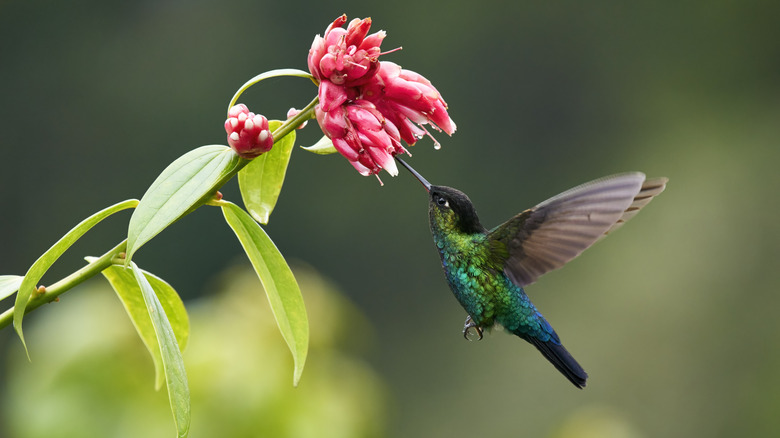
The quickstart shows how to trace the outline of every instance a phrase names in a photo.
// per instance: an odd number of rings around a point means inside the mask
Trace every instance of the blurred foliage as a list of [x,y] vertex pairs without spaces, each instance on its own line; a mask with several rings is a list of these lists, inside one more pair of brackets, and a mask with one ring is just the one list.
[[[192,437],[384,437],[384,386],[374,371],[354,355],[371,343],[371,328],[363,316],[323,278],[309,267],[296,270],[308,303],[312,323],[311,358],[298,389],[291,386],[292,358],[274,323],[267,301],[252,270],[238,266],[222,274],[211,296],[189,304],[193,336],[184,355],[192,395]],[[153,366],[120,305],[107,285],[94,282],[57,305],[57,311],[40,320],[29,333],[34,361],[30,364],[20,351],[7,358],[11,378],[0,400],[5,414],[0,431],[14,437],[167,437],[175,433],[165,392],[154,392]]]
[[[459,130],[437,152],[425,138],[412,148],[410,163],[433,183],[451,185],[468,193],[488,228],[564,189],[603,175],[630,170],[671,178],[667,191],[626,226],[570,264],[528,288],[528,293],[591,376],[587,389],[576,392],[531,346],[497,331],[480,342],[465,342],[460,335],[464,314],[447,289],[427,226],[425,194],[409,175],[384,177],[385,187],[354,172],[344,158],[293,152],[285,186],[267,230],[281,251],[325,271],[369,318],[376,331],[375,348],[369,359],[390,390],[387,433],[392,436],[448,437],[484,434],[550,436],[593,415],[593,423],[617,423],[643,437],[774,436],[780,428],[780,322],[775,314],[780,305],[780,233],[777,226],[780,149],[780,3],[760,0],[696,2],[520,1],[383,2],[345,1],[297,3],[248,0],[182,2],[175,0],[126,2],[13,0],[0,4],[0,220],[0,274],[23,274],[36,257],[83,217],[118,200],[139,196],[169,161],[202,144],[225,143],[223,124],[228,101],[238,86],[259,72],[282,67],[303,68],[311,40],[338,14],[373,17],[374,28],[388,31],[383,48],[404,47],[386,58],[429,77],[447,101]],[[138,252],[138,263],[174,284],[186,297],[213,295],[210,279],[241,252],[215,208],[186,217]],[[244,103],[273,119],[309,102],[316,88],[293,79],[250,90]],[[115,219],[90,233],[43,280],[48,283],[73,270],[84,254],[100,253],[126,231],[126,220]],[[60,313],[74,291],[57,304],[28,315],[28,331]],[[312,352],[301,384],[304,391],[323,357]],[[8,330],[1,334],[3,356],[20,353]],[[299,145],[311,145],[320,137],[312,125],[299,132]],[[34,367],[46,349],[35,340],[31,345]],[[228,200],[238,201],[235,183],[222,190]],[[170,431],[165,407],[154,410]],[[206,421],[203,409],[193,409],[194,421]],[[80,339],[57,335],[75,349]],[[138,350],[146,372],[152,367]],[[41,393],[36,403],[54,399]]]
[[641,438],[641,436],[634,427],[627,423],[622,415],[609,408],[595,406],[591,406],[579,410],[566,419],[557,431],[553,433],[552,438]]

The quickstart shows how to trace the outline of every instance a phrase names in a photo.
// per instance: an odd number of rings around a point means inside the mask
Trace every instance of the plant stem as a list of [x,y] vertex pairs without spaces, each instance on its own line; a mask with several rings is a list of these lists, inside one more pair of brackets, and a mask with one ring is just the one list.
[[[127,239],[99,258],[57,282],[45,288],[45,292],[33,295],[25,310],[25,314],[45,304],[56,300],[60,295],[101,272],[114,263],[114,259],[126,250]],[[315,117],[314,108],[318,102],[318,97],[315,97],[299,114],[287,120],[277,129],[272,134],[275,140],[279,140],[291,132],[304,122]],[[13,322],[14,306],[0,314],[0,330]],[[220,182],[214,186],[220,187],[235,175],[251,161],[243,160]],[[214,195],[210,194],[194,206],[188,213],[204,204],[208,204]]]
[[319,101],[317,96],[310,103],[295,116],[287,120],[278,128],[272,133],[275,142],[279,140],[291,132],[304,122],[315,117],[314,112],[314,108]]
[[[127,240],[124,241],[99,258],[64,278],[45,288],[45,292],[41,294],[34,294],[30,300],[25,310],[25,314],[45,304],[56,300],[60,295],[101,272],[108,267],[112,265],[113,259],[126,250]],[[0,329],[10,325],[13,321],[14,306],[0,314]]]

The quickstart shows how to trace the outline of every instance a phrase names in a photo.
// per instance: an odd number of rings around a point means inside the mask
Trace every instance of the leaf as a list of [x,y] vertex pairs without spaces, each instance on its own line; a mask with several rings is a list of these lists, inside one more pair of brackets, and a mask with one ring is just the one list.
[[241,208],[229,202],[221,202],[222,208],[226,220],[237,236],[263,285],[278,326],[294,358],[294,387],[298,384],[305,362],[308,350],[309,332],[308,321],[305,306],[299,287],[291,270],[281,254],[262,228]]
[[242,159],[229,147],[220,145],[211,145],[198,148],[182,156],[169,165],[152,184],[142,198],[129,223],[126,262],[130,262],[133,254],[143,245],[164,229],[187,213],[203,199],[214,194],[227,176],[241,163]]
[[38,283],[45,273],[51,266],[69,247],[94,226],[107,217],[119,211],[129,208],[133,208],[140,204],[138,200],[130,199],[111,206],[94,214],[81,222],[68,232],[40,257],[36,261],[29,269],[19,287],[14,306],[14,327],[21,340],[29,359],[29,355],[22,331],[22,322],[27,306],[33,293],[36,289]]
[[[101,272],[103,274],[117,294],[139,335],[152,357],[155,368],[155,388],[159,391],[165,379],[164,369],[160,350],[152,322],[139,285],[131,271],[121,266],[112,265]],[[187,312],[179,295],[167,282],[149,272],[143,271],[144,275],[154,291],[164,310],[175,336],[180,349],[184,350],[188,341],[190,327]],[[91,262],[97,259],[88,256],[87,261]]]
[[321,155],[327,155],[335,153],[339,153],[338,152],[333,145],[331,139],[326,136],[324,136],[313,145],[308,147],[300,147],[303,149],[310,152]]
[[[285,178],[286,172],[295,140],[295,130],[276,142],[270,151],[254,159],[238,173],[239,186],[244,204],[251,215],[260,223],[267,224],[271,213],[277,201]],[[269,121],[269,129],[273,131],[283,124],[279,121]]]
[[178,437],[187,437],[189,430],[191,418],[189,387],[180,348],[176,341],[176,337],[166,313],[149,281],[136,264],[131,262],[130,266],[142,294],[148,314],[151,320],[160,351],[168,391],[169,399],[177,429]]
[[0,301],[10,296],[18,290],[21,284],[24,277],[15,275],[4,275],[0,277]]

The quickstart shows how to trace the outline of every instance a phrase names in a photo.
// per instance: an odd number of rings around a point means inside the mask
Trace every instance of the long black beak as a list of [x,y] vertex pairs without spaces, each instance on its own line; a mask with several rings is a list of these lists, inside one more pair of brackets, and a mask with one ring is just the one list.
[[419,180],[426,190],[426,191],[430,192],[431,184],[420,174],[415,170],[408,164],[397,156],[394,158],[407,169],[411,172],[414,177]]

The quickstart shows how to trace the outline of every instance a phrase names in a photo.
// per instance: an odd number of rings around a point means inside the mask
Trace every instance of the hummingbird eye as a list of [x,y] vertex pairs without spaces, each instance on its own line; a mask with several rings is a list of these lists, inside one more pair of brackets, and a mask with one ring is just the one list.
[[444,198],[440,196],[436,198],[436,201],[437,205],[447,208],[449,207],[449,205],[448,201]]

